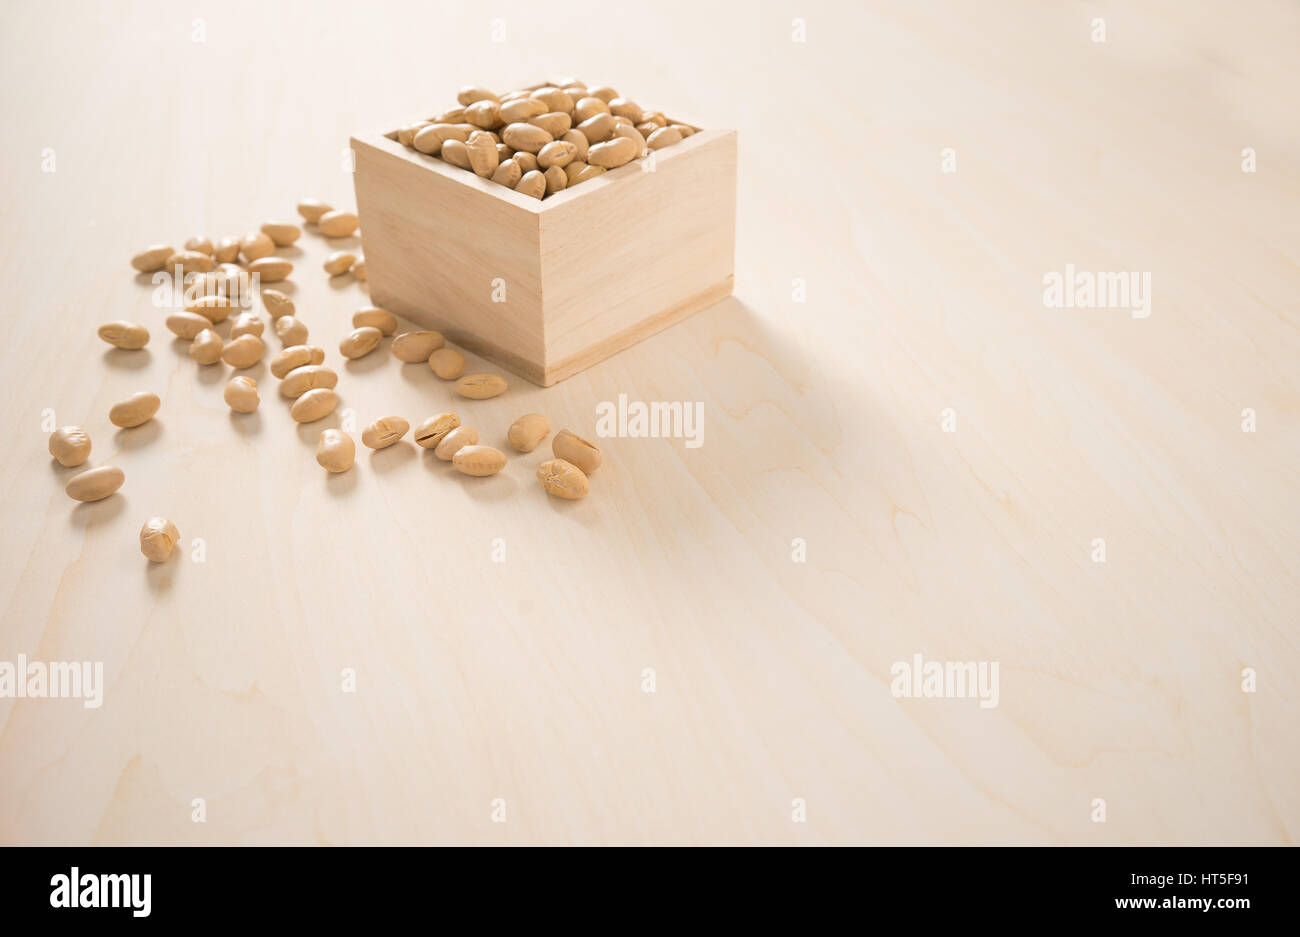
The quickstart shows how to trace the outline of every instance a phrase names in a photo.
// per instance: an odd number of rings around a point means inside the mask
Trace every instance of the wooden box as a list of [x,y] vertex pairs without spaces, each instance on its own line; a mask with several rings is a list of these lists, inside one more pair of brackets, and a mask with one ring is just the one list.
[[734,130],[704,130],[660,151],[540,201],[399,144],[395,132],[354,137],[356,198],[372,302],[424,326],[442,331],[449,340],[545,387],[572,375],[729,295],[733,289],[737,140]]

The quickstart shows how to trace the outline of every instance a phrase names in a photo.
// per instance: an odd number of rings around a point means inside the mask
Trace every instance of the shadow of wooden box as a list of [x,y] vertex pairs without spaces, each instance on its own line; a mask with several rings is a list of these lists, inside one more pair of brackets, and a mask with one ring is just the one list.
[[734,267],[737,137],[735,130],[703,130],[674,145],[540,201],[399,144],[395,131],[351,138],[356,159],[354,181],[371,301],[419,324],[443,332],[450,341],[543,386],[552,385],[731,295]]

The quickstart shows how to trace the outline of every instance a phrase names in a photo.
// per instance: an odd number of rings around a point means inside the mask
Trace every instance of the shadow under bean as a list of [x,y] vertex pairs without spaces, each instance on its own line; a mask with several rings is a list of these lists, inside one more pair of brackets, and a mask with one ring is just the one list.
[[371,451],[368,461],[372,469],[378,474],[390,472],[410,463],[416,456],[418,447],[404,440],[382,449]]
[[126,506],[126,498],[119,493],[115,493],[100,501],[88,502],[78,502],[75,508],[69,513],[69,520],[72,526],[86,529],[104,523],[110,522],[120,515]]
[[148,366],[151,360],[151,354],[147,348],[136,350],[127,350],[114,347],[106,350],[102,357],[103,362],[110,367],[123,370],[139,370]]
[[164,426],[161,420],[154,418],[137,427],[120,428],[113,434],[113,444],[121,451],[135,450],[149,446],[158,440],[164,434]]
[[359,483],[361,472],[355,464],[348,471],[340,473],[326,472],[322,467],[321,471],[327,475],[325,485],[327,493],[332,497],[344,497],[354,491]]

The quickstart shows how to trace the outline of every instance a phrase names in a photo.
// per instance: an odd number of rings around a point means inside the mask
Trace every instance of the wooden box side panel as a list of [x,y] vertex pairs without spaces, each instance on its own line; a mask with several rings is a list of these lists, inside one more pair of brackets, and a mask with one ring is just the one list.
[[543,296],[546,319],[546,383],[553,383],[658,331],[731,294],[734,271],[737,137],[735,131],[704,131],[683,142],[679,153],[661,152],[651,173],[633,163],[600,177],[585,196],[579,187],[570,199],[541,211]]
[[455,167],[432,167],[389,150],[400,145],[383,139],[372,142],[353,138],[357,161],[354,183],[372,302],[423,326],[440,330],[453,342],[540,383],[543,375],[544,349],[538,216],[449,175]]

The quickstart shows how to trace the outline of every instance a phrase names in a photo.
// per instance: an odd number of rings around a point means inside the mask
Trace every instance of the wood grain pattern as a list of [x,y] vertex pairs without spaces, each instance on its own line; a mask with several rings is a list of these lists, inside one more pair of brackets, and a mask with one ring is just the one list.
[[[12,436],[0,459],[0,658],[104,662],[103,706],[62,699],[0,699],[0,843],[1293,843],[1300,833],[1296,626],[1300,607],[1300,249],[1295,6],[1255,0],[1233,5],[880,2],[723,5],[664,3],[620,33],[586,10],[503,1],[492,9],[229,3],[197,12],[165,4],[0,7],[0,56],[7,120],[0,261],[9,293],[0,325],[0,413]],[[220,399],[228,369],[195,366],[127,258],[154,241],[245,233],[309,195],[352,208],[348,137],[393,115],[426,111],[468,81],[509,87],[558,70],[613,84],[639,102],[739,130],[735,295],[547,390],[516,380],[500,399],[462,402],[424,366],[398,364],[387,349],[345,365],[333,351],[367,290],[320,268],[333,243],[310,231],[280,255],[296,264],[286,289],[340,376],[341,409],[319,425],[296,427],[263,366],[259,413],[235,418]],[[590,438],[601,401],[700,401],[703,439],[609,438],[588,499],[569,504],[545,498],[532,475],[548,444],[489,479],[467,479],[408,443],[360,456],[352,472],[328,478],[312,458],[321,427],[455,409],[499,449],[512,419],[531,410]],[[1000,662],[1000,703],[893,697],[890,667],[918,653],[928,660]],[[1066,268],[1151,273],[1151,314],[1043,307],[1043,275]],[[90,431],[93,462],[125,470],[122,492],[99,504],[73,505],[41,425],[49,417]],[[177,522],[182,548],[168,565],[151,568],[137,550],[139,525],[157,513]],[[157,420],[117,432],[107,409],[139,389],[163,397]],[[144,322],[154,335],[144,352],[111,351],[94,329],[117,317]]]
[[[542,301],[542,277],[537,216],[529,201],[535,201],[378,135],[351,140],[357,156],[356,194],[365,242],[369,288],[376,303],[423,326],[437,329],[462,346],[490,356],[516,369],[541,373],[545,331]],[[507,304],[493,303],[494,282],[498,277],[510,286]]]
[[626,348],[731,292],[734,264],[737,141],[735,131],[704,130],[671,147],[653,153],[653,163],[634,161],[540,203],[546,385],[570,376],[580,368]]
[[709,130],[542,201],[525,196],[397,143],[392,132],[355,136],[357,201],[365,239],[370,288],[374,300],[543,386],[552,385],[728,295],[734,278],[736,133]]

